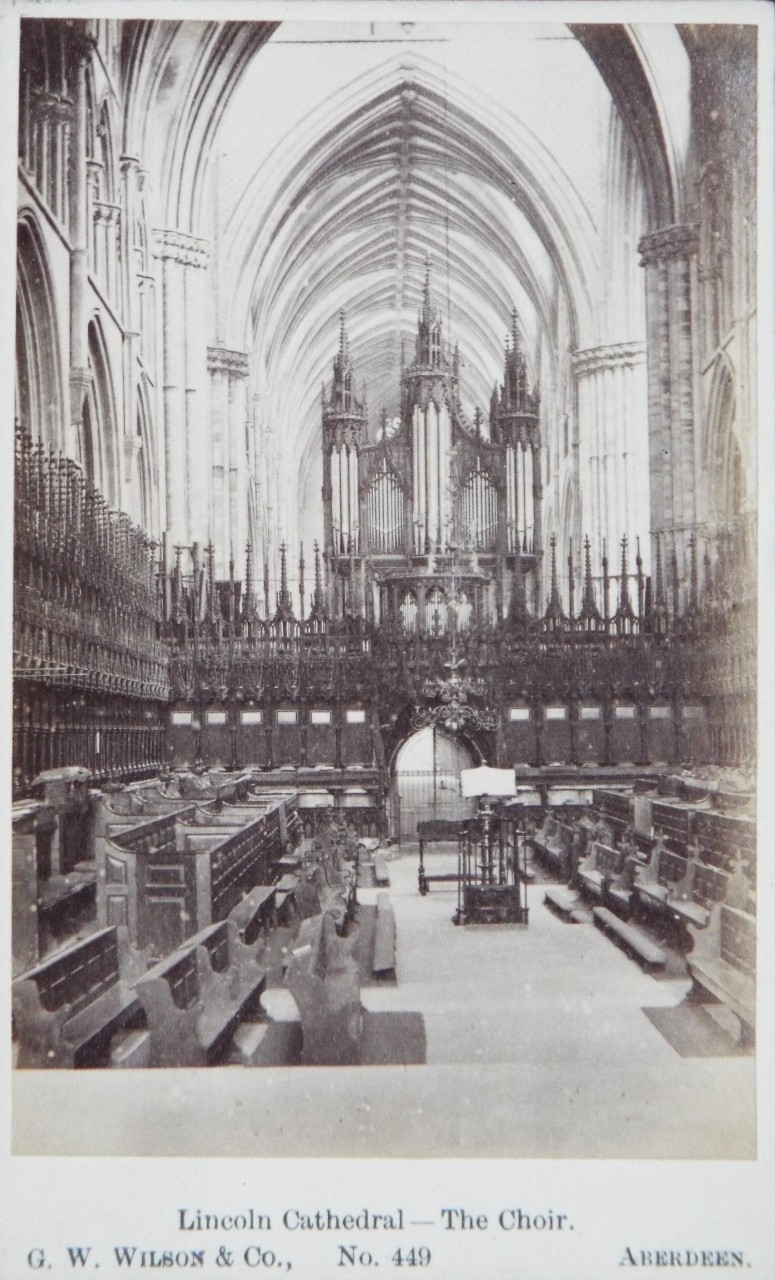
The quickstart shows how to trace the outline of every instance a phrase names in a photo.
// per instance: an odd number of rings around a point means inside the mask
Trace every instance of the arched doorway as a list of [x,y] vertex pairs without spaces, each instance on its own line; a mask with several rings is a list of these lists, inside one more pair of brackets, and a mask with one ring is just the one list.
[[433,819],[455,820],[473,815],[475,802],[461,797],[460,774],[462,769],[471,768],[477,763],[471,750],[461,738],[449,734],[432,725],[417,732],[407,739],[397,751],[392,769],[390,803],[390,833],[403,839],[416,839],[417,822]]

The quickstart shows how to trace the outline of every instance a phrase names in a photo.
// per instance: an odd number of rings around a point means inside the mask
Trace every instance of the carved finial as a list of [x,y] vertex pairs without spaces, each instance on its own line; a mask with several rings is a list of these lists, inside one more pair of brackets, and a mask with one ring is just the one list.
[[566,619],[564,614],[558,585],[556,553],[556,535],[552,534],[550,541],[551,554],[550,565],[550,592],[548,604],[544,617],[549,626],[554,629],[559,628]]
[[286,560],[287,554],[287,549],[286,544],[284,540],[280,547],[280,591],[283,598],[287,592],[287,564]]
[[666,601],[661,541],[659,535],[655,535],[656,552],[655,583],[655,604],[659,607],[666,606]]
[[346,327],[346,317],[344,309],[340,309],[340,336],[339,351],[341,356],[343,357],[347,354],[348,346],[348,341]]
[[311,615],[319,617],[324,615],[325,611],[325,604],[322,577],[320,548],[317,539],[314,543],[314,591]]
[[423,291],[423,305],[422,318],[429,324],[432,318],[431,305],[431,296],[430,285],[431,267],[430,256],[426,254],[425,265],[425,277]]
[[593,585],[591,562],[591,548],[590,539],[586,535],[584,544],[585,556],[584,581],[582,599],[582,606],[580,617],[592,627],[602,620],[596,604]]
[[692,533],[689,540],[690,554],[690,597],[689,606],[692,611],[696,610],[698,606],[698,578],[697,547],[695,534]]
[[619,601],[615,617],[620,630],[624,630],[634,622],[635,618],[629,594],[629,578],[627,552],[627,538],[625,534],[621,540],[621,565]]
[[512,343],[512,348],[515,353],[520,349],[520,344],[518,324],[518,313],[515,306],[512,310],[512,329],[511,333]]
[[275,616],[276,621],[293,619],[293,606],[288,588],[287,569],[287,546],[283,540],[280,547],[280,589],[277,596],[277,608]]

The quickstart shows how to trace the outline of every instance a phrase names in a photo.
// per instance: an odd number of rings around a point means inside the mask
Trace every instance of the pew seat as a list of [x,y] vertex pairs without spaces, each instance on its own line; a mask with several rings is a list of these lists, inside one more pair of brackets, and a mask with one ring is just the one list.
[[622,920],[606,907],[594,907],[592,912],[595,926],[635,958],[647,972],[664,969],[666,962],[666,953],[632,925]]
[[258,939],[263,931],[271,927],[275,919],[276,909],[277,887],[273,885],[257,885],[230,912],[229,917],[236,925],[240,939],[245,946],[252,946]]
[[207,1066],[224,1060],[232,1047],[234,1034],[239,1024],[260,1012],[260,999],[267,975],[256,966],[253,951],[240,943],[236,925],[231,921],[223,921],[199,931],[174,952],[149,970],[136,984],[136,992],[145,1009],[151,1038],[151,1065],[156,1066]]
[[378,893],[377,897],[373,960],[372,971],[375,977],[384,980],[395,978],[396,964],[396,925],[394,912],[387,893]]
[[600,842],[596,842],[591,845],[590,851],[585,859],[579,866],[577,875],[583,891],[600,900],[604,900],[609,881],[621,872],[623,861],[622,852]]
[[389,886],[390,880],[387,860],[384,855],[376,854],[374,857],[374,879],[377,886]]
[[576,893],[560,886],[550,886],[545,890],[544,903],[558,915],[562,918],[572,923],[579,923],[588,922],[589,917],[582,901]]
[[142,1031],[145,1027],[143,1008],[132,988],[132,983],[144,970],[147,957],[130,949],[125,933],[113,926],[94,933],[59,952],[17,979],[12,986],[14,1019],[19,1039],[19,1067],[95,1068],[111,1066],[116,1038],[123,1032]]
[[699,997],[706,993],[713,999],[723,1002],[740,1020],[745,1038],[752,1039],[755,1022],[755,965],[756,961],[755,920],[751,914],[727,903],[715,903],[708,926],[695,932],[695,946],[687,961],[694,985],[694,994]]

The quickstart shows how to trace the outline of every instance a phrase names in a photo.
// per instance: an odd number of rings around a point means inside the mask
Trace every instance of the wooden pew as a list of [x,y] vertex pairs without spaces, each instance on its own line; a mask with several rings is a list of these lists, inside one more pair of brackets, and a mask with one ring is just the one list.
[[637,872],[634,883],[638,907],[649,913],[670,916],[670,911],[667,905],[668,895],[672,892],[679,891],[688,871],[688,860],[668,847],[664,840],[658,840],[654,846],[648,861],[644,867]]
[[607,885],[606,892],[607,903],[614,912],[625,920],[634,914],[637,903],[637,894],[635,888],[636,879],[645,866],[644,857],[633,844],[625,843],[621,847],[623,858],[622,870],[611,877]]
[[725,898],[730,880],[729,876],[726,872],[705,864],[695,857],[688,859],[686,876],[670,890],[665,901],[665,906],[680,923],[702,929],[708,925],[714,905]]
[[394,912],[387,893],[379,892],[376,901],[376,915],[372,971],[375,977],[381,980],[390,980],[396,977],[396,925]]
[[662,970],[667,962],[665,952],[631,924],[624,921],[603,905],[593,908],[593,918],[595,926],[638,961],[647,973]]
[[418,889],[423,897],[428,893],[431,882],[459,882],[460,874],[458,869],[452,872],[428,874],[425,869],[424,857],[425,845],[429,843],[457,843],[465,823],[465,819],[454,820],[444,819],[431,819],[416,823],[419,846]]
[[701,1000],[709,998],[721,1001],[737,1016],[741,1024],[741,1038],[744,1043],[752,1043],[755,1035],[755,980],[756,958],[755,916],[725,902],[714,904],[708,925],[703,930],[692,930],[695,937],[694,949],[688,959],[688,967],[694,983],[692,997]]
[[390,881],[387,858],[382,854],[375,854],[374,859],[374,881],[377,886],[385,886],[389,887]]
[[592,844],[589,852],[583,862],[578,865],[577,877],[582,890],[602,902],[605,900],[609,881],[623,871],[624,855],[621,850],[617,850],[601,842],[597,841]]
[[243,945],[251,947],[275,925],[277,913],[277,885],[258,885],[247,894],[230,912],[228,919],[236,925],[239,937]]
[[568,880],[572,869],[572,852],[574,844],[574,829],[567,824],[560,821],[555,815],[550,813],[547,817],[542,828],[536,831],[532,837],[533,851],[548,871],[562,880]]
[[132,984],[145,970],[146,958],[130,948],[125,931],[114,927],[100,930],[50,958],[17,979],[13,985],[13,1018],[19,1041],[18,1067],[55,1067],[74,1068],[148,1065],[150,1047],[142,1005],[132,989]]
[[135,991],[144,1008],[151,1039],[151,1065],[159,1067],[193,1067],[210,1065],[224,1060],[231,1051],[234,1033],[241,1022],[260,1019],[260,997],[265,985],[265,972],[257,966],[254,951],[240,942],[236,923],[225,920],[201,930],[169,956],[158,963],[136,983]]

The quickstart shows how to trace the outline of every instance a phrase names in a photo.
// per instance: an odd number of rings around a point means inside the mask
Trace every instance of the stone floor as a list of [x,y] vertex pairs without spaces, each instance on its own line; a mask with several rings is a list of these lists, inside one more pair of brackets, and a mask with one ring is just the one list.
[[[653,979],[589,924],[564,924],[543,905],[543,885],[528,888],[529,926],[453,926],[456,892],[454,885],[435,885],[424,899],[417,892],[417,853],[407,848],[392,861],[390,895],[398,924],[398,985],[363,989],[362,1002],[369,1011],[416,1011],[425,1017],[427,1065],[341,1068],[78,1073],[14,1073],[14,1150],[30,1154],[119,1154],[589,1157],[715,1159],[752,1159],[755,1155],[754,1058],[682,1058],[652,1025],[642,1008],[680,1003],[687,990],[687,979]],[[452,853],[431,852],[429,871],[453,866]],[[367,904],[375,891],[361,890],[359,899]]]

